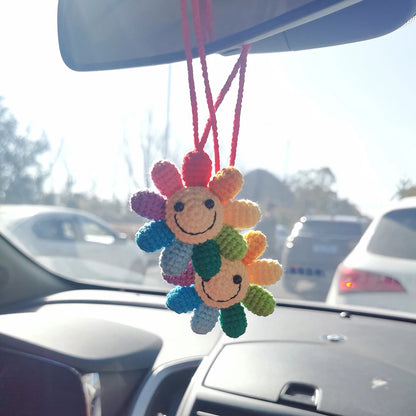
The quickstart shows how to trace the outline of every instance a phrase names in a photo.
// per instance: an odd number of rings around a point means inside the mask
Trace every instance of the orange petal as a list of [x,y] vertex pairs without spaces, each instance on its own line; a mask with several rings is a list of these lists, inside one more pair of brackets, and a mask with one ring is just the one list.
[[211,191],[223,202],[227,202],[237,195],[241,189],[243,184],[243,178],[241,173],[234,167],[227,167],[217,172],[210,182],[208,186]]
[[282,268],[280,264],[276,260],[264,259],[254,261],[253,263],[247,265],[247,269],[249,274],[250,279],[250,283],[254,283],[267,286],[272,284],[278,281],[282,274]]
[[178,190],[183,188],[183,185],[180,174],[175,165],[168,161],[159,161],[153,166],[151,174],[152,179],[155,185],[162,195],[166,196],[168,198],[174,194]]
[[250,264],[255,260],[262,255],[265,250],[267,245],[266,236],[259,231],[249,231],[244,237],[247,243],[247,250],[246,254],[242,260],[246,264]]
[[259,221],[261,217],[260,209],[257,204],[247,200],[238,200],[236,201],[231,201],[223,205],[224,209],[224,222],[227,224],[239,229],[245,229],[250,228],[256,225]]

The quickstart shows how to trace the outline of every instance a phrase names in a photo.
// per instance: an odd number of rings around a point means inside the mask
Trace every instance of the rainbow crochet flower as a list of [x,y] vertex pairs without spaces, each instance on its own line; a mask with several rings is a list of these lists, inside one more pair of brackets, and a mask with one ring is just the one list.
[[268,259],[257,259],[264,251],[267,245],[265,236],[260,231],[250,231],[245,237],[248,249],[242,260],[231,261],[223,258],[220,271],[207,282],[195,273],[195,283],[189,286],[178,286],[169,292],[166,302],[167,307],[178,313],[194,312],[191,319],[191,327],[194,332],[204,335],[213,329],[218,319],[223,330],[230,337],[237,338],[245,332],[247,324],[246,316],[242,304],[253,313],[263,317],[273,313],[275,306],[275,300],[271,294],[261,286],[269,286],[278,281],[282,273],[282,267],[277,261]]
[[256,203],[244,200],[232,200],[241,189],[243,182],[242,174],[235,167],[228,167],[221,170],[211,179],[211,160],[204,151],[192,151],[185,156],[182,167],[182,176],[172,162],[164,161],[156,163],[151,172],[152,180],[162,195],[149,191],[140,191],[131,197],[131,207],[139,215],[152,220],[139,229],[136,235],[136,242],[141,249],[147,252],[153,252],[164,248],[160,258],[160,263],[165,279],[177,285],[189,280],[190,267],[192,267],[203,280],[208,280],[220,271],[222,258],[233,261],[243,259],[247,249],[246,242],[236,229],[252,228],[260,219],[260,210]]

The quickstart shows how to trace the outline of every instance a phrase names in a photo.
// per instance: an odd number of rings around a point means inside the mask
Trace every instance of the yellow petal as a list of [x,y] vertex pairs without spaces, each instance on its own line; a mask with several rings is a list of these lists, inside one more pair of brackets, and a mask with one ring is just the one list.
[[250,279],[250,283],[253,283],[266,286],[270,285],[278,281],[282,274],[282,268],[280,264],[275,260],[265,259],[261,259],[255,261],[247,266],[248,271]]
[[247,243],[247,250],[246,254],[242,260],[245,264],[249,264],[253,262],[262,255],[265,250],[267,246],[266,236],[259,231],[249,231],[244,237]]
[[224,205],[224,222],[227,224],[239,229],[245,229],[250,228],[256,225],[261,218],[261,214],[258,205],[250,201],[246,200],[238,200],[236,201],[231,201],[225,204]]

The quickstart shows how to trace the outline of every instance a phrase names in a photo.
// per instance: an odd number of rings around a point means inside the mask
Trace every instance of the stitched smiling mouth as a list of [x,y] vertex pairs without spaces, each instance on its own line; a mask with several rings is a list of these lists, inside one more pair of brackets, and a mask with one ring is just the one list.
[[177,219],[177,214],[174,215],[174,219],[176,224],[181,231],[189,235],[198,235],[206,233],[208,231],[214,227],[216,220],[216,213],[215,211],[212,224],[206,229],[204,231],[198,232],[195,233],[186,231],[179,223]]
[[239,283],[237,292],[236,292],[234,296],[233,296],[228,299],[222,300],[214,299],[209,295],[205,289],[205,283],[206,282],[202,281],[202,287],[203,291],[209,299],[215,302],[227,302],[235,298],[236,298],[239,293],[241,289],[241,283]]

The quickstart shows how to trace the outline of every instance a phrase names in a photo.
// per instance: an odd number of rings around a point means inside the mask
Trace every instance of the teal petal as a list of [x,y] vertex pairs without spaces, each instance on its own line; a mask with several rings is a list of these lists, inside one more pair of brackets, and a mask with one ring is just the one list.
[[244,309],[239,302],[238,303],[228,308],[220,310],[220,314],[219,318],[220,324],[225,334],[233,338],[237,338],[242,335],[245,331],[247,326],[247,321]]
[[209,240],[201,244],[196,245],[193,247],[192,260],[193,267],[195,271],[202,279],[206,281],[215,275],[220,271],[221,263],[221,259],[218,244],[213,240]]

